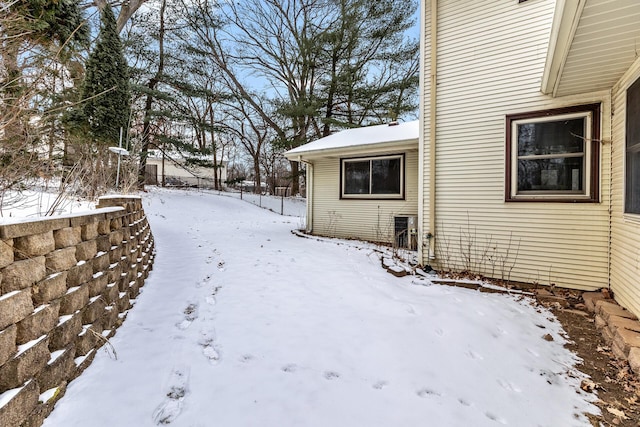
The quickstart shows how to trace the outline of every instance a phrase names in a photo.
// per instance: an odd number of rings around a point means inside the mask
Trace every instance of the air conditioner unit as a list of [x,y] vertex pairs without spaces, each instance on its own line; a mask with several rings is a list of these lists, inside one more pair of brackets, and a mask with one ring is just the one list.
[[418,223],[417,216],[400,215],[394,217],[394,242],[396,247],[412,250],[417,250],[417,235]]

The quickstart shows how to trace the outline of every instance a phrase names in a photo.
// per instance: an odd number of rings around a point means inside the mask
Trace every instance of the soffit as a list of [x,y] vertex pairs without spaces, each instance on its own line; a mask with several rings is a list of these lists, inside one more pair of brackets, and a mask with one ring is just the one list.
[[555,86],[554,96],[562,96],[611,89],[635,60],[640,52],[640,0],[586,0],[575,29],[573,37],[569,44],[559,78]]

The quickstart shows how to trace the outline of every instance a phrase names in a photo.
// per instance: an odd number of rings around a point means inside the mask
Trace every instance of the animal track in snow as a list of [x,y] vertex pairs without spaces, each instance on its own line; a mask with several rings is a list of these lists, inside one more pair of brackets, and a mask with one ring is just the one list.
[[379,381],[373,384],[372,387],[377,390],[381,390],[382,389],[388,385],[388,382],[383,380],[381,381]]
[[424,398],[432,396],[440,396],[442,395],[438,392],[428,388],[423,388],[419,390],[416,393],[419,397]]
[[325,371],[323,375],[325,379],[330,380],[332,380],[340,378],[340,374],[334,371]]
[[182,410],[183,402],[189,391],[189,370],[187,366],[173,368],[171,372],[164,401],[155,409],[152,416],[154,421],[157,425],[164,425],[169,424],[175,420]]
[[287,364],[281,368],[282,371],[288,373],[292,373],[297,371],[298,367],[296,364]]
[[485,359],[479,354],[472,350],[469,350],[464,354],[471,359],[476,360],[481,360]]
[[226,270],[225,266],[225,262],[224,261],[220,261],[217,265],[218,270],[220,271],[224,271]]
[[497,379],[497,383],[503,388],[508,391],[510,391],[520,393],[521,389],[512,383],[508,381],[501,379]]
[[416,315],[417,313],[414,306],[407,304],[406,307],[406,312],[409,314]]
[[502,424],[506,424],[506,421],[493,413],[489,412],[485,412],[485,416],[490,419],[494,421],[498,422]]
[[459,398],[458,401],[461,405],[468,407],[471,406],[471,403],[470,403],[466,400],[462,398]]
[[239,360],[240,362],[247,363],[253,360],[254,358],[254,356],[250,354],[245,354],[241,356]]

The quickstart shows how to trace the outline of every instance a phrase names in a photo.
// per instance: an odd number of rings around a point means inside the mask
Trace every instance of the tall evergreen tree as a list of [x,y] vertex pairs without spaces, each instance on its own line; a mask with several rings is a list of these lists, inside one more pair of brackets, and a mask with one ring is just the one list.
[[107,3],[102,11],[100,32],[95,46],[86,63],[86,76],[82,91],[83,107],[83,117],[88,123],[91,138],[98,144],[110,144],[117,143],[119,137],[120,127],[127,131],[131,104],[130,95],[128,66],[124,56],[122,44],[116,29],[116,21],[111,7]]
[[[51,171],[38,155],[42,141],[54,133],[53,126],[49,127],[51,133],[44,137],[44,123],[53,123],[59,114],[48,110],[53,98],[59,94],[64,85],[59,83],[58,77],[67,69],[76,47],[88,45],[89,32],[79,0],[21,0],[1,3],[0,12],[0,106],[0,192],[0,210],[6,202],[2,195],[5,191],[27,187],[37,176],[45,176]],[[39,120],[32,120],[36,114]]]

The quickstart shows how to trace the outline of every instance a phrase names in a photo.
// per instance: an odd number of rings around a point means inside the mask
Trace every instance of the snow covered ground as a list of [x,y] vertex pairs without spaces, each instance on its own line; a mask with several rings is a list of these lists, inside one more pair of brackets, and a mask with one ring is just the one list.
[[111,342],[117,353],[117,359],[103,347],[85,373],[70,384],[66,394],[43,426],[48,427],[154,426],[159,424],[194,427],[228,426],[589,426],[583,411],[598,412],[588,401],[596,396],[584,394],[579,387],[582,375],[573,368],[577,358],[565,348],[561,326],[550,313],[514,296],[489,294],[421,282],[415,277],[396,278],[384,271],[372,245],[301,238],[290,232],[300,226],[298,217],[281,216],[236,199],[204,192],[152,189],[142,197],[156,241],[157,254],[154,268],[128,317]]
[[63,214],[77,213],[91,210],[95,207],[95,203],[85,200],[63,193],[56,193],[53,188],[48,191],[39,191],[27,190],[19,192],[8,192],[3,195],[4,198],[0,201],[0,224],[14,222],[16,218],[32,218],[44,216],[53,216]]
[[257,194],[243,192],[242,194],[239,192],[216,192],[212,194],[217,194],[237,198],[242,197],[242,200],[253,204],[262,208],[270,210],[277,213],[289,216],[295,216],[301,218],[302,224],[300,228],[304,228],[304,218],[306,214],[306,199],[300,198],[284,198],[276,196],[261,195]]

